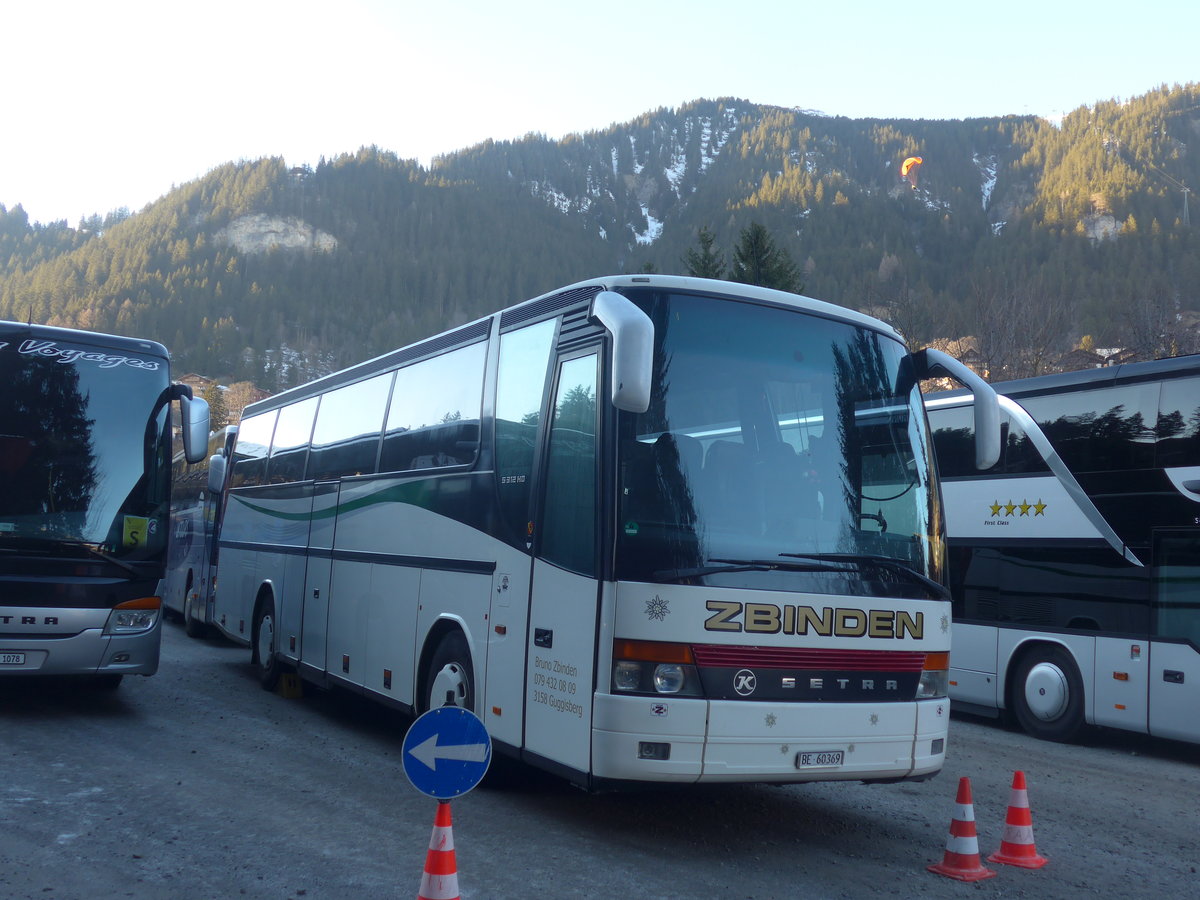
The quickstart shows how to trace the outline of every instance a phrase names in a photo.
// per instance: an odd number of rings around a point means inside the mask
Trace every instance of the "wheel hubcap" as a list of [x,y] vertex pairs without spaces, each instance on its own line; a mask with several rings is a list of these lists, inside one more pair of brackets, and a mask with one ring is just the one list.
[[445,705],[448,693],[452,693],[454,705],[466,708],[468,687],[463,667],[456,663],[448,663],[436,674],[430,687],[430,709]]
[[260,666],[265,668],[270,666],[272,661],[274,641],[274,633],[273,618],[269,615],[263,617],[260,625],[258,637],[258,654]]
[[1064,672],[1056,665],[1046,662],[1040,662],[1030,670],[1025,685],[1025,700],[1028,707],[1035,717],[1042,721],[1049,722],[1058,718],[1066,711],[1070,698],[1069,684]]

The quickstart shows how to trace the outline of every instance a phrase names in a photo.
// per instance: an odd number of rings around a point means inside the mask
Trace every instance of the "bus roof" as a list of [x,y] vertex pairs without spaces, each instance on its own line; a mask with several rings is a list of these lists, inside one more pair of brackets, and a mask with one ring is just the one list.
[[25,339],[64,341],[93,344],[106,348],[141,353],[169,358],[169,354],[165,346],[157,341],[60,327],[0,320],[0,334],[17,335]]
[[[1149,361],[1128,363],[993,383],[991,385],[999,394],[1015,398],[1044,394],[1067,393],[1101,387],[1160,380],[1200,373],[1200,353]],[[952,405],[954,400],[970,401],[971,394],[963,389],[927,394],[926,401],[937,406]]]
[[513,321],[532,320],[544,311],[547,316],[558,310],[564,300],[581,300],[602,290],[644,287],[683,291],[735,298],[744,298],[792,308],[823,317],[842,321],[874,330],[902,343],[904,339],[892,326],[874,317],[831,303],[800,295],[747,284],[685,276],[645,274],[603,276],[578,282],[496,311],[483,317],[356,364],[248,405],[241,414],[246,417],[280,407],[290,402],[360,380],[394,367],[449,348],[482,340],[488,336],[492,319],[499,313],[502,327]]

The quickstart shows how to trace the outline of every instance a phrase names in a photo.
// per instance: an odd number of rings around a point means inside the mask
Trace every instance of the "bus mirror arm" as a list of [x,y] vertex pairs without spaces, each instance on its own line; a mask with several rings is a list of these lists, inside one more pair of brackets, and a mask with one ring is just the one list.
[[640,413],[648,409],[651,389],[654,327],[649,317],[623,295],[610,291],[601,291],[593,301],[591,316],[602,323],[612,336],[612,374],[611,401],[617,409]]
[[918,378],[948,377],[967,387],[974,396],[976,469],[988,470],[998,462],[1001,448],[999,403],[994,389],[980,376],[958,360],[948,354],[933,348],[926,348],[913,355]]

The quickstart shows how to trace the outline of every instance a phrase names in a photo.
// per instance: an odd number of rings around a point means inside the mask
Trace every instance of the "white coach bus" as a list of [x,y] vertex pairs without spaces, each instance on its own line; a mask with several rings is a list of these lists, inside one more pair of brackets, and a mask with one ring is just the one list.
[[927,400],[945,498],[955,620],[950,689],[955,708],[984,713],[1011,712],[1028,733],[1050,740],[1069,741],[1087,723],[1187,741],[1200,741],[1200,513],[1200,355],[996,383],[1002,411],[1003,449],[995,466],[982,473],[963,458],[973,445],[971,396],[961,394],[931,395]]
[[959,363],[933,349],[910,355],[895,330],[877,320],[821,301],[755,287],[677,276],[602,277],[559,290],[247,407],[240,423],[221,532],[216,624],[228,637],[248,645],[266,687],[289,669],[316,685],[345,687],[413,713],[452,700],[479,713],[498,749],[593,789],[620,783],[927,779],[943,766],[948,716],[946,689],[950,625],[941,504],[919,381],[934,371],[960,378],[980,393],[980,464],[989,466],[998,452],[998,412],[990,388]]

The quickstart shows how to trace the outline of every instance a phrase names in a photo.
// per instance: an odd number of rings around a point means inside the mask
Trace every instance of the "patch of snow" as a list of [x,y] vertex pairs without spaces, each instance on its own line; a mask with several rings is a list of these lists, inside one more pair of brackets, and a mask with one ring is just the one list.
[[945,211],[950,211],[950,204],[946,201],[937,199],[932,197],[927,190],[922,189],[918,192],[921,200],[928,210],[936,212]]
[[530,185],[530,190],[533,196],[544,199],[561,213],[566,214],[571,211],[571,200],[566,194],[553,188],[551,184],[534,181]]
[[647,207],[643,203],[640,207],[647,222],[647,226],[646,231],[640,234],[635,234],[635,240],[640,245],[647,245],[651,244],[661,236],[663,229],[663,223],[652,215]]
[[997,157],[993,154],[983,158],[977,154],[973,154],[973,160],[983,177],[981,188],[983,210],[987,209],[997,181],[998,163]]
[[991,228],[993,235],[998,236],[1006,225],[1006,221],[1002,221],[991,224]]

